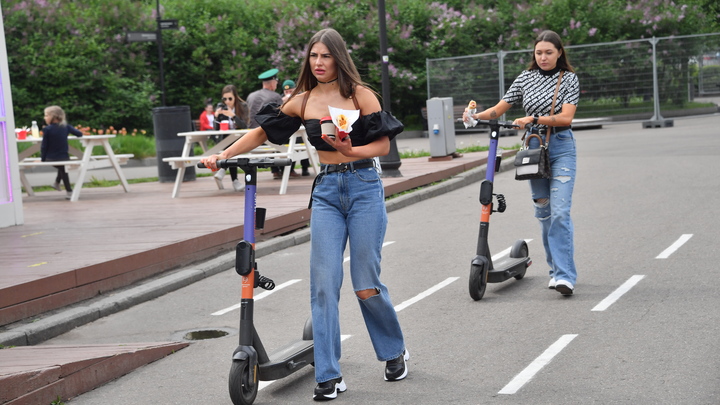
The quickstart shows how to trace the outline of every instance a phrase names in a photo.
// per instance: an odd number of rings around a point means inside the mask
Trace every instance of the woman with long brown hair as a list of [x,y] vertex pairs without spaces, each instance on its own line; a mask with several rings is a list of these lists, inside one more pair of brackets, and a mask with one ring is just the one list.
[[[341,341],[338,305],[343,277],[343,253],[349,240],[350,257],[350,273],[354,290],[378,360],[386,362],[384,377],[386,381],[397,381],[406,377],[408,355],[400,325],[386,286],[380,280],[381,249],[387,225],[383,186],[374,157],[389,154],[391,139],[403,131],[403,125],[389,113],[382,111],[377,94],[363,83],[341,36],[334,29],[325,29],[316,33],[309,42],[295,91],[283,105],[267,105],[255,116],[261,127],[251,131],[221,154],[204,158],[203,163],[212,169],[216,169],[216,161],[249,151],[267,140],[283,144],[304,124],[310,143],[317,149],[322,170],[316,179],[312,193],[310,280],[315,359],[315,376],[318,384],[314,392],[314,400],[332,399],[347,389],[340,369]],[[342,139],[321,134],[320,119],[330,115],[330,107],[359,111],[359,119],[354,123],[348,137]]]

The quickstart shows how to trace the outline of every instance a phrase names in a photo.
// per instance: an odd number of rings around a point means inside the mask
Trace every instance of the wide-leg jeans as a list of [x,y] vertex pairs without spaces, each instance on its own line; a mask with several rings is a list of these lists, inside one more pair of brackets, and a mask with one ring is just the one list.
[[359,305],[378,360],[387,361],[396,358],[402,354],[405,348],[403,335],[386,286],[380,282],[381,265],[381,250],[386,230],[387,220],[382,181],[374,167],[330,173],[321,172],[318,176],[312,195],[310,278],[316,382],[323,382],[342,376],[339,363],[341,355],[341,338],[338,306],[343,278],[343,253],[349,240],[350,274],[354,291],[373,289],[379,293],[364,300],[358,298]]
[[[572,130],[569,129],[551,134],[548,149],[552,175],[550,179],[542,179],[530,180],[531,195],[535,205],[535,215],[541,224],[542,238],[547,262],[550,268],[549,275],[557,280],[565,280],[575,285],[577,277],[577,272],[574,259],[574,232],[573,223],[570,215],[572,203],[572,197],[576,176],[576,144]],[[529,145],[531,148],[539,146],[538,139],[532,138]],[[541,199],[546,199],[548,203],[537,203]]]

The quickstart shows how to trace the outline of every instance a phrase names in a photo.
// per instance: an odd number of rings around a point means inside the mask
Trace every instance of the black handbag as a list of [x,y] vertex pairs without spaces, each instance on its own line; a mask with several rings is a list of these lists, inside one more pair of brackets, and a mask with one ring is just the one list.
[[[526,136],[522,149],[517,152],[514,164],[516,169],[515,180],[546,179],[551,177],[550,165],[547,147],[547,143],[537,134],[531,134]],[[533,137],[538,138],[540,142],[540,148],[528,149],[529,139]]]
[[[544,141],[538,134],[526,134],[523,138],[524,143],[521,149],[517,152],[514,164],[516,171],[515,180],[546,179],[551,178],[551,170],[549,158],[548,147],[550,135],[552,128],[547,128],[546,133],[546,138]],[[554,110],[562,78],[564,72],[562,70],[559,75],[552,102],[550,112],[550,116],[554,115]],[[540,148],[529,149],[529,139],[536,136],[540,142]]]

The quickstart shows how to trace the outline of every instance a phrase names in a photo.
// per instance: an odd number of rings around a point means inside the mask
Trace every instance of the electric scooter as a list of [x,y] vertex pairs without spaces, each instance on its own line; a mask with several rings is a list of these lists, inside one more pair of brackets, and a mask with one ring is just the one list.
[[[513,244],[508,257],[504,257],[496,263],[492,261],[488,244],[488,239],[490,215],[494,212],[503,213],[506,208],[506,202],[503,194],[493,194],[493,185],[495,172],[499,170],[501,159],[497,154],[498,139],[501,128],[518,128],[518,126],[509,121],[487,120],[477,120],[478,124],[490,126],[490,145],[488,154],[489,158],[487,163],[486,178],[481,183],[479,200],[482,206],[480,226],[476,254],[471,263],[471,268],[469,280],[469,294],[476,301],[482,299],[486,289],[487,283],[497,283],[505,281],[513,277],[518,280],[523,278],[527,269],[532,263],[529,254],[527,243],[523,240],[518,240]],[[493,197],[497,198],[497,210],[493,210]]]
[[[231,399],[234,405],[251,405],[256,398],[259,388],[259,381],[273,381],[287,376],[314,362],[314,351],[312,325],[312,318],[308,317],[303,329],[302,338],[288,344],[268,355],[254,326],[253,311],[254,307],[253,292],[254,288],[259,287],[270,290],[276,286],[272,280],[259,274],[255,260],[255,229],[263,229],[266,210],[256,206],[257,168],[263,168],[289,166],[293,162],[289,159],[259,158],[237,158],[217,161],[217,166],[222,169],[237,167],[245,173],[244,238],[237,244],[235,270],[242,278],[239,337],[239,345],[233,353],[228,385]],[[198,168],[205,168],[204,164],[198,163]]]

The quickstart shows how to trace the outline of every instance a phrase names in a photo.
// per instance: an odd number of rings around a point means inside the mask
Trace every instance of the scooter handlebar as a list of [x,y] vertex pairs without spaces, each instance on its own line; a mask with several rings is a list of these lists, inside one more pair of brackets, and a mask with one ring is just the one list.
[[489,120],[477,120],[477,124],[487,125],[493,127],[491,126],[495,126],[507,128],[520,128],[520,126],[515,124],[511,121]]
[[[292,164],[292,160],[287,158],[234,158],[230,159],[221,159],[216,161],[217,167],[224,169],[234,167],[239,168],[252,167],[259,168],[280,167],[289,166]],[[206,168],[205,164],[201,162],[197,164],[197,168]]]

